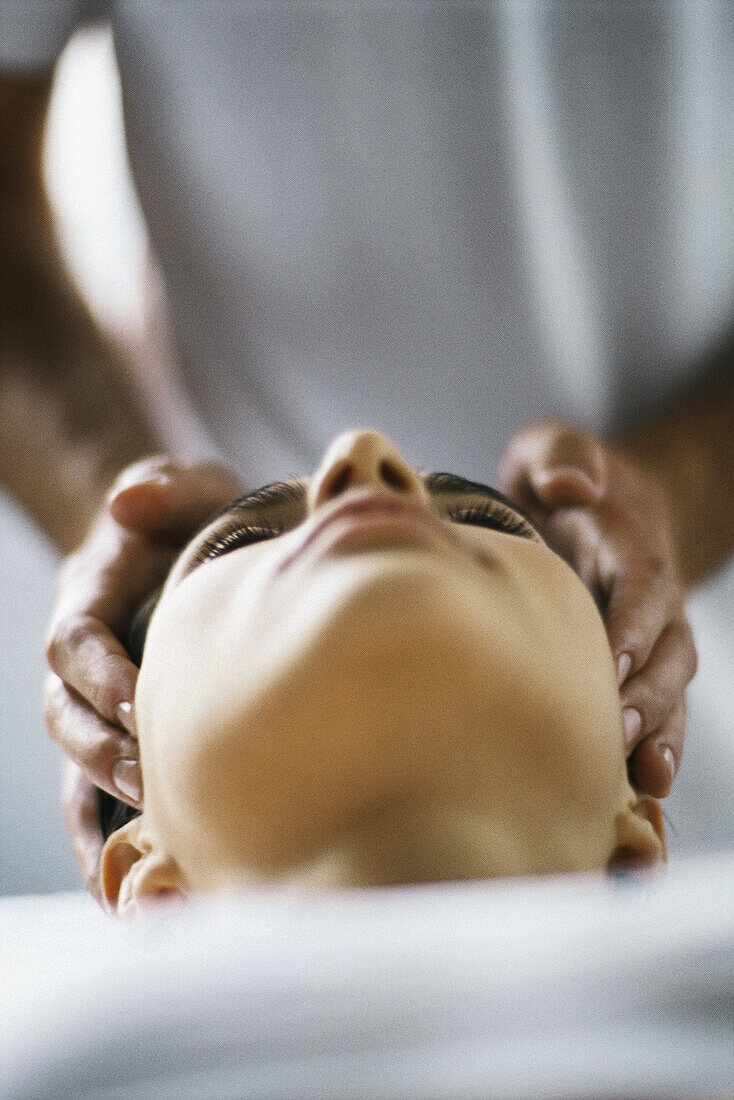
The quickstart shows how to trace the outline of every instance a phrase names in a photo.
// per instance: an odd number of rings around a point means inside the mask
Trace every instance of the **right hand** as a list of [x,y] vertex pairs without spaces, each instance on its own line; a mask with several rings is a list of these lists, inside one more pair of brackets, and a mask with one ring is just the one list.
[[98,865],[103,842],[94,787],[101,788],[128,804],[142,809],[142,787],[133,705],[138,671],[121,642],[137,609],[164,580],[176,556],[207,517],[243,491],[234,473],[214,464],[176,463],[163,455],[139,461],[121,472],[83,545],[63,562],[59,573],[58,596],[48,633],[46,655],[51,670],[44,691],[44,718],[49,735],[71,759],[65,770],[63,797],[65,814],[79,868],[90,891],[101,902],[98,884]]

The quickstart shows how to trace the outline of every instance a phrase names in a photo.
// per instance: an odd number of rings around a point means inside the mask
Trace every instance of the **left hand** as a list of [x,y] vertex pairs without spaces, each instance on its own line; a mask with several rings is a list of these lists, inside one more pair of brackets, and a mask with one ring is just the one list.
[[685,688],[696,672],[697,658],[691,628],[684,612],[685,591],[676,561],[675,546],[667,509],[661,490],[617,450],[588,433],[551,421],[538,421],[524,427],[511,439],[502,461],[499,479],[501,490],[533,516],[547,541],[576,571],[592,593],[603,616],[620,684],[628,768],[632,783],[644,793],[660,798],[668,794],[680,764],[685,730]]

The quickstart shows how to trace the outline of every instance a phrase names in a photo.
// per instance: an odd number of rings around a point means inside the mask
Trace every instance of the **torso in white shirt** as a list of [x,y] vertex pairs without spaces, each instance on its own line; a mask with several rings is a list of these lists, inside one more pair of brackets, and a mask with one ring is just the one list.
[[183,373],[221,447],[253,483],[311,469],[325,443],[346,426],[369,423],[385,431],[419,465],[490,479],[509,434],[532,415],[555,413],[605,431],[651,408],[709,356],[734,320],[734,8],[720,3],[681,4],[493,3],[468,0],[213,0],[111,0],[97,5],[111,17],[122,84],[129,153],[146,220],[165,276]]

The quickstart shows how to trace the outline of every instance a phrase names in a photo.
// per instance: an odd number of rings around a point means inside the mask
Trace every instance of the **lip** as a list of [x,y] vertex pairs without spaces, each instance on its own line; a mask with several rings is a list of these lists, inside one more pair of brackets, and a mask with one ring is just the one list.
[[[280,564],[278,572],[288,568],[291,564],[326,534],[334,533],[329,542],[329,550],[359,532],[378,527],[393,531],[417,532],[426,531],[459,549],[463,546],[455,536],[449,524],[423,505],[419,505],[392,495],[369,491],[358,496],[353,496],[326,509],[313,526],[305,532],[299,543]],[[339,524],[341,529],[335,530]]]

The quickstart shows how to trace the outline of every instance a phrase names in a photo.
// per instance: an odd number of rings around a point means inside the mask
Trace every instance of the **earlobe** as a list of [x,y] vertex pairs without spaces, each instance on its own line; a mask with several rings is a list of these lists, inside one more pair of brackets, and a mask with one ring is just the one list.
[[658,800],[648,795],[639,795],[633,810],[638,817],[647,821],[653,829],[660,843],[662,860],[667,860],[667,853],[665,843],[664,821],[662,811]]
[[143,817],[135,819],[109,837],[103,849],[100,867],[101,888],[108,910],[120,916],[128,916],[137,911],[141,904],[156,897],[176,895],[183,896],[183,882],[180,868],[172,857],[156,848],[143,838]]
[[667,860],[662,812],[658,800],[646,795],[635,795],[628,808],[617,816],[615,823],[616,843],[607,865],[607,870],[616,871],[656,867]]

